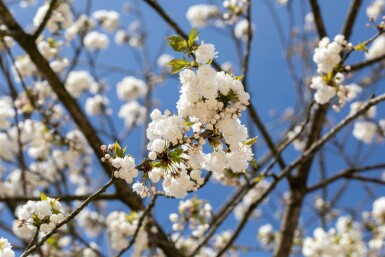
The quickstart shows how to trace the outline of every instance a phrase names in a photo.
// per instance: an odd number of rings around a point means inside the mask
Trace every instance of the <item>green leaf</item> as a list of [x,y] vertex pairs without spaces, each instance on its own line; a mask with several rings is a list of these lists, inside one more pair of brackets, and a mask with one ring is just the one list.
[[43,201],[47,200],[47,197],[44,193],[40,192],[40,199]]
[[194,47],[195,42],[198,38],[199,34],[199,32],[197,32],[197,28],[194,28],[190,31],[188,39],[188,44],[187,44],[190,49],[193,45]]
[[254,180],[254,182],[258,184],[258,183],[264,179],[264,175],[263,175],[256,177]]
[[152,167],[156,167],[157,168],[162,166],[161,162],[159,161],[155,162],[152,164]]
[[367,43],[366,42],[362,42],[364,43],[361,43],[355,46],[354,49],[354,50],[359,51],[363,51],[368,52],[368,48],[366,47]]
[[244,145],[251,146],[256,142],[257,142],[258,138],[259,137],[256,137],[248,139],[242,143],[244,143]]
[[257,162],[256,161],[254,157],[250,162],[254,169],[255,167],[255,170],[258,166]]
[[235,81],[236,80],[242,80],[244,76],[245,75],[241,75],[233,77]]
[[186,50],[187,46],[187,42],[181,37],[177,35],[175,35],[173,36],[167,37],[166,40],[168,41],[168,45],[170,45],[173,49],[174,50],[178,52],[184,52]]
[[187,67],[191,65],[190,64],[188,60],[184,59],[183,60],[177,59],[173,59],[166,65],[171,66],[171,73],[174,74]]

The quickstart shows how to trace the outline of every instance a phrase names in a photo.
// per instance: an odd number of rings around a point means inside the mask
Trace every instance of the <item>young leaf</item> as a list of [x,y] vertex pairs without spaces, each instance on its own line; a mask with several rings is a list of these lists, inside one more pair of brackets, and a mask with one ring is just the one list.
[[190,65],[189,61],[188,61],[185,59],[181,60],[177,59],[173,59],[166,65],[171,66],[171,73],[174,74],[187,67]]
[[197,28],[193,28],[190,32],[189,34],[188,43],[188,47],[191,48],[194,44],[197,39],[198,39],[199,33],[198,31],[197,33]]
[[258,139],[258,137],[254,137],[254,138],[247,139],[247,140],[243,142],[244,144],[248,146],[252,146]]
[[167,37],[166,40],[168,41],[168,45],[170,45],[173,49],[174,50],[178,52],[184,52],[186,50],[187,46],[187,42],[181,37],[177,35],[175,35],[173,36]]
[[42,201],[47,200],[47,197],[44,193],[40,192],[40,198]]
[[354,50],[359,51],[363,51],[368,52],[368,48],[366,46],[366,42],[362,42],[364,43],[361,43],[355,46],[354,49]]

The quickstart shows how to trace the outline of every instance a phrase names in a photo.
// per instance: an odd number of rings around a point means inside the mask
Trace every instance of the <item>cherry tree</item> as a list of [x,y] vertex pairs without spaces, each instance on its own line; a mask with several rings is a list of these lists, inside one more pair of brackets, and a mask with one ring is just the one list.
[[[302,1],[286,0],[232,0],[185,3],[148,0],[134,0],[109,6],[109,2],[57,0],[45,1],[26,0],[20,1],[0,0],[0,67],[1,85],[0,108],[0,257],[27,256],[209,256],[269,256],[342,257],[385,256],[385,164],[383,155],[385,131],[385,92],[383,87],[385,50],[384,0],[359,0],[343,1],[347,8],[343,13],[337,8],[339,19],[332,17],[331,4],[315,0]],[[255,47],[258,39],[266,40],[274,32],[281,46],[281,63],[286,65],[285,69],[261,67],[254,62],[265,49]],[[262,108],[259,104],[269,93],[262,90],[253,73],[261,70],[276,77],[288,74],[287,86],[294,93],[283,96],[272,82],[273,99],[263,102],[270,105]],[[263,25],[256,22],[261,7],[268,13],[269,26],[276,29],[268,35],[259,34]],[[279,102],[288,101],[293,104],[281,112],[273,111]],[[230,43],[232,51],[222,50],[221,44]],[[171,9],[183,10],[182,16],[173,15]],[[155,16],[161,24],[149,24]],[[263,112],[271,108],[270,116]]]

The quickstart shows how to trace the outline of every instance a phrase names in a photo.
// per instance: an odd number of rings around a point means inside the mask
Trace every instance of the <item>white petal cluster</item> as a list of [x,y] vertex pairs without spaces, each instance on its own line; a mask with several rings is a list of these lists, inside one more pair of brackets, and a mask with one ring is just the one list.
[[192,27],[203,27],[209,24],[209,22],[217,18],[220,13],[220,12],[217,6],[213,5],[201,4],[197,4],[199,5],[194,5],[190,7],[187,11],[186,16],[187,19],[190,23]]
[[[204,63],[195,71],[186,69],[180,72],[181,92],[180,98],[177,104],[178,114],[172,115],[167,109],[163,114],[156,108],[151,114],[152,121],[149,125],[147,131],[147,137],[149,141],[147,148],[150,152],[149,156],[155,165],[148,174],[151,181],[156,183],[163,178],[162,186],[166,194],[179,198],[185,197],[189,191],[196,191],[205,181],[202,175],[202,169],[214,171],[214,178],[224,182],[230,173],[240,173],[247,169],[253,156],[250,145],[244,143],[248,138],[247,128],[238,120],[242,111],[246,109],[250,96],[245,91],[242,82],[223,72],[217,72],[208,64],[203,64],[215,57],[216,53],[213,45],[202,43],[201,48],[196,51],[198,62]],[[206,135],[213,134],[212,149],[208,154],[203,152],[203,146],[207,141]],[[186,136],[191,127],[194,133],[190,136]]]
[[385,197],[381,197],[377,199],[373,202],[373,207],[372,214],[373,216],[379,223],[384,224],[385,224]]
[[12,247],[11,245],[6,238],[1,237],[0,240],[0,257],[15,257],[14,250],[13,252]]
[[72,97],[79,98],[84,91],[89,91],[93,93],[97,92],[98,86],[97,84],[91,75],[86,71],[71,71],[68,75],[67,79],[65,83],[65,87]]
[[[117,250],[121,250],[128,246],[128,237],[133,236],[137,228],[141,214],[142,213],[135,213],[127,214],[123,212],[115,211],[110,213],[107,217],[106,221],[111,247],[112,249]],[[146,223],[146,218],[140,229],[135,246],[134,252],[137,252],[141,249],[147,245],[147,234],[144,230]]]
[[320,41],[318,46],[315,50],[313,57],[314,62],[317,64],[317,69],[318,73],[328,73],[332,71],[336,65],[340,63],[341,60],[340,53],[344,48],[343,44],[344,42],[344,36],[338,34],[331,43],[329,38],[325,37]]
[[312,82],[310,86],[311,88],[316,90],[316,93],[314,94],[314,98],[317,103],[322,104],[328,103],[332,97],[333,98],[337,93],[337,89],[327,84],[326,83],[321,76],[317,76],[312,78]]
[[13,106],[13,104],[11,98],[6,96],[2,96],[1,98],[0,96],[0,129],[7,129],[11,125],[10,120],[10,119],[14,117],[15,113]]
[[171,115],[167,110],[163,116],[158,109],[152,110],[151,116],[152,122],[148,126],[146,134],[149,141],[147,149],[154,152],[162,152],[166,148],[171,145],[177,145],[182,138],[183,140],[185,129],[184,119],[181,116]]
[[132,127],[134,125],[141,125],[144,123],[147,111],[147,109],[136,101],[132,101],[121,106],[121,107],[118,113],[118,117],[124,119],[125,127],[128,128]]
[[[243,19],[238,22],[237,23],[234,28],[234,33],[235,37],[244,41],[247,41],[249,37],[249,24],[248,20],[244,19]],[[253,34],[254,27],[252,24],[252,32]]]
[[385,5],[385,1],[383,0],[372,0],[371,4],[367,7],[366,12],[367,16],[372,19],[375,20],[381,15],[384,9]]
[[117,83],[117,94],[120,100],[135,100],[140,97],[144,97],[146,94],[148,89],[147,88],[146,83],[142,80],[138,79],[130,76],[123,78],[123,80]]
[[12,71],[17,82],[20,82],[22,78],[26,78],[35,75],[38,71],[35,65],[30,58],[29,55],[25,55],[27,56],[22,56],[16,59],[12,68]]
[[[376,108],[377,107],[373,106],[371,108],[362,115],[360,116],[359,120],[356,121],[354,125],[353,131],[353,135],[356,139],[361,141],[365,143],[366,144],[371,144],[375,138],[376,135],[378,130],[378,126],[375,122],[371,121],[376,115]],[[365,105],[365,102],[355,102],[350,105],[350,114],[354,114],[361,108]]]
[[257,240],[260,240],[263,246],[269,246],[274,240],[275,236],[273,226],[270,224],[265,224],[258,229]]
[[364,57],[367,59],[372,59],[385,55],[385,36],[383,35],[381,35],[373,41]]
[[116,11],[98,10],[92,14],[92,15],[94,19],[98,21],[103,28],[108,31],[114,31],[119,25],[119,21],[120,15]]
[[59,223],[64,220],[63,209],[59,201],[55,199],[47,197],[47,199],[39,201],[28,201],[27,203],[17,210],[17,215],[19,222],[19,228],[22,229],[25,227],[31,230],[35,231],[37,227],[40,227],[40,231],[45,234],[49,233]]
[[[178,114],[184,117],[194,117],[203,123],[207,123],[208,129],[212,129],[214,125],[220,120],[231,119],[236,119],[241,111],[245,109],[250,97],[248,93],[245,92],[242,83],[238,80],[234,79],[230,75],[223,72],[216,72],[210,65],[206,64],[199,67],[196,73],[191,70],[183,70],[180,74],[180,80],[182,84],[180,100],[177,103]],[[229,101],[223,102],[223,98],[227,98]]]
[[93,32],[89,32],[83,39],[84,45],[88,50],[102,50],[106,49],[109,45],[109,38],[105,34],[95,31],[91,31]]
[[141,196],[141,198],[149,197],[150,195],[150,189],[141,182],[137,182],[133,184],[132,188],[134,192]]
[[377,127],[375,123],[367,121],[358,121],[354,124],[353,135],[356,139],[361,141],[365,143],[366,144],[370,144],[372,143],[376,133],[377,129]]
[[85,105],[85,110],[88,115],[93,116],[99,115],[105,112],[109,103],[109,99],[102,95],[94,95],[94,96],[87,98]]
[[169,220],[173,223],[172,227],[174,231],[180,231],[184,230],[187,222],[188,222],[189,228],[191,232],[194,237],[200,237],[206,232],[209,227],[208,224],[212,217],[212,207],[207,201],[196,199],[198,198],[189,199],[184,201],[180,201],[178,209],[180,215],[173,213],[169,215]]
[[206,64],[211,60],[213,60],[218,52],[215,51],[215,48],[213,44],[205,44],[202,40],[201,44],[194,53],[195,53],[196,61],[201,64]]
[[[63,2],[54,10],[47,23],[45,27],[51,32],[54,33],[58,32],[60,30],[70,27],[73,21],[73,15],[71,10],[71,6],[67,3]],[[36,14],[33,20],[34,25],[37,27],[42,23],[45,16],[50,6],[48,3],[46,3],[38,9]]]
[[75,22],[68,28],[67,29],[65,33],[65,38],[66,36],[67,41],[72,41],[77,35],[81,33],[85,33],[91,31],[95,26],[95,21],[86,15],[85,14],[81,14]]
[[166,65],[169,63],[173,58],[174,60],[174,57],[168,54],[163,54],[159,56],[157,60],[157,64],[160,68],[164,69],[168,69],[170,67]]
[[314,16],[313,12],[310,12],[306,14],[304,18],[304,23],[303,27],[306,32],[311,32],[316,30],[315,19],[314,21]]
[[102,231],[104,229],[105,219],[101,214],[96,211],[91,211],[87,209],[84,209],[76,218],[77,222],[82,229],[84,229],[85,233],[90,237],[95,237],[99,235]]
[[129,156],[125,156],[124,158],[117,157],[112,160],[112,165],[116,170],[114,171],[114,175],[116,178],[120,178],[126,180],[126,182],[130,184],[132,183],[134,178],[138,176],[138,171],[135,167],[135,162],[134,158]]
[[321,256],[326,257],[338,256],[345,257],[363,257],[367,256],[367,249],[363,241],[362,233],[357,223],[353,221],[350,217],[343,216],[338,219],[336,226],[336,229],[332,228],[327,232],[320,228],[315,229],[314,232],[313,237],[306,237],[303,243],[302,252],[305,257],[317,257]]
[[[1,51],[6,48],[10,48],[9,49],[13,47],[14,43],[14,42],[13,38],[8,36],[4,36],[2,40],[1,42],[0,40],[0,51]],[[1,26],[0,29],[1,31]]]

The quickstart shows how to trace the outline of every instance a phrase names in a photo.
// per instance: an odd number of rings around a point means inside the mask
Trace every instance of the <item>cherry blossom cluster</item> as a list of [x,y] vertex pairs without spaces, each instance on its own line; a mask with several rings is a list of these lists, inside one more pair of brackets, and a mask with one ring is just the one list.
[[[250,96],[244,89],[241,81],[224,72],[216,72],[209,63],[217,56],[214,45],[202,43],[198,46],[192,46],[195,59],[196,71],[192,69],[185,69],[180,72],[181,92],[180,98],[177,103],[177,114],[172,114],[167,109],[163,114],[156,108],[150,115],[151,119],[146,132],[148,140],[149,158],[141,168],[144,172],[143,177],[144,181],[134,183],[133,188],[141,197],[145,197],[156,191],[153,186],[147,186],[147,180],[150,184],[157,183],[162,179],[163,190],[167,195],[183,199],[189,191],[194,191],[204,184],[205,180],[202,176],[202,169],[214,172],[216,178],[225,180],[226,173],[241,173],[248,168],[248,164],[253,158],[251,146],[255,139],[248,139],[247,129],[239,119],[241,112],[245,110]],[[125,179],[129,184],[138,174],[133,157],[120,155],[121,148],[115,149],[116,145],[102,146],[105,155],[102,160],[107,161],[116,169],[114,176]],[[144,83],[136,79],[129,77],[118,84],[118,94],[121,99],[130,99],[142,96],[147,90]],[[207,154],[203,152],[203,147],[208,141],[213,150]]]
[[316,228],[312,237],[308,237],[304,239],[302,251],[303,255],[307,257],[324,256],[335,256],[354,257],[367,256],[367,249],[363,239],[362,233],[358,223],[352,220],[350,217],[343,216],[338,219],[336,224],[336,228],[333,228],[328,231],[325,231],[321,228]]
[[276,237],[276,232],[274,232],[273,226],[270,224],[265,224],[258,229],[257,240],[258,241],[260,241],[263,246],[266,247],[272,246],[274,244]]
[[100,159],[104,162],[108,162],[114,169],[114,177],[124,179],[127,183],[131,184],[134,178],[138,176],[138,171],[135,166],[135,162],[134,158],[128,155],[124,155],[125,149],[122,150],[119,144],[115,143],[116,144],[111,144],[107,147],[106,145],[102,145],[101,150],[106,154]]
[[125,125],[127,128],[131,127],[136,124],[140,125],[144,122],[147,111],[145,107],[138,102],[139,98],[143,98],[147,95],[148,88],[145,82],[142,80],[130,76],[122,79],[117,85],[117,92],[118,98],[124,101],[128,102],[122,105],[119,111],[118,116],[124,120]]
[[370,19],[375,20],[382,14],[385,6],[385,1],[383,0],[372,0],[369,6],[367,7],[366,12],[367,15]]
[[341,107],[345,102],[353,99],[361,89],[356,86],[342,86],[341,83],[343,82],[344,78],[343,74],[339,72],[335,72],[340,64],[342,59],[340,54],[344,51],[348,44],[342,35],[337,35],[332,42],[326,37],[321,40],[314,52],[313,59],[317,66],[317,72],[321,75],[312,78],[312,81],[310,87],[317,90],[314,96],[315,101],[320,104],[328,103],[334,96],[338,95]]
[[64,211],[59,200],[47,197],[42,194],[42,201],[29,201],[24,205],[18,209],[17,213],[18,221],[18,229],[24,230],[27,229],[35,232],[38,227],[40,232],[46,234],[56,227],[56,225],[64,220]]
[[[109,214],[106,219],[107,228],[111,246],[112,249],[117,250],[121,250],[128,246],[129,241],[129,237],[132,237],[137,229],[142,212],[132,212],[129,214],[123,212],[115,211]],[[145,219],[137,235],[132,256],[140,256],[143,249],[147,248],[148,240],[146,231],[144,229],[146,225],[146,219]]]
[[[385,137],[385,121],[382,119],[378,121],[375,120],[377,110],[376,106],[372,106],[371,108],[362,115],[355,121],[353,131],[353,135],[356,139],[365,143],[366,144],[372,144],[375,140],[379,142],[383,141]],[[353,102],[350,107],[350,113],[353,114],[365,104],[364,102]]]
[[242,18],[245,12],[246,0],[227,0],[223,2],[223,11],[215,5],[201,4],[190,6],[186,14],[186,18],[190,23],[192,27],[203,27],[213,25],[220,27],[226,26],[227,24],[234,25],[234,34],[237,38],[245,41],[248,39],[249,23],[246,19]]
[[8,241],[8,240],[2,237],[0,239],[0,257],[14,257],[15,255],[11,245]]
[[192,236],[199,238],[206,232],[209,227],[209,222],[212,218],[212,209],[211,205],[207,202],[196,198],[192,198],[185,201],[180,201],[178,209],[179,214],[175,213],[171,213],[169,216],[170,221],[173,223],[172,228],[175,231],[181,231],[185,229],[188,225],[192,232],[191,231]]

